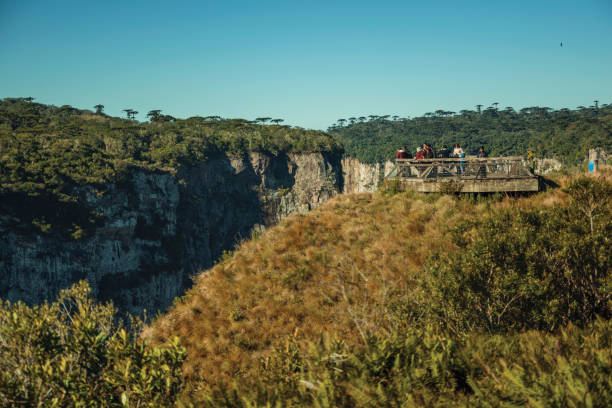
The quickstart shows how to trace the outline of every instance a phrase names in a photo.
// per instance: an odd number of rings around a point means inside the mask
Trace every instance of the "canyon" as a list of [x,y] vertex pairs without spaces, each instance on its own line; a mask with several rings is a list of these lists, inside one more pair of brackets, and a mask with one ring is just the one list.
[[68,239],[27,229],[14,228],[6,217],[0,216],[0,298],[34,304],[53,300],[60,290],[83,278],[88,281],[96,298],[102,301],[110,300],[123,312],[141,314],[145,309],[150,314],[164,310],[191,285],[191,277],[208,268],[240,242],[279,222],[283,217],[313,209],[340,193],[375,191],[389,165],[368,165],[351,158],[342,158],[321,153],[279,154],[252,153],[239,157],[222,155],[189,167],[180,167],[174,171],[149,171],[137,168],[131,169],[127,180],[102,186],[86,185],[75,186],[80,206],[101,215],[101,221],[90,233]]

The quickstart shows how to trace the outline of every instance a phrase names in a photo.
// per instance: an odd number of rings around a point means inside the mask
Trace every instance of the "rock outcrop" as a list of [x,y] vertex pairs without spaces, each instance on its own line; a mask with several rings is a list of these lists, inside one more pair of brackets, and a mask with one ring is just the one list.
[[534,166],[534,173],[538,175],[545,175],[550,173],[554,171],[559,171],[564,167],[563,163],[558,160],[554,158],[541,158],[535,159]]
[[342,160],[343,190],[344,193],[372,192],[376,190],[386,174],[390,172],[394,165],[391,161],[387,161],[383,164],[367,164],[361,163],[358,159],[347,157]]
[[121,310],[138,313],[145,309],[152,311],[165,308],[190,285],[190,276],[209,267],[227,250],[231,250],[237,242],[293,213],[309,211],[343,190],[341,159],[317,153],[274,156],[254,153],[243,157],[218,157],[189,168],[181,168],[174,174],[133,169],[126,183],[97,186],[78,186],[79,203],[91,211],[102,214],[103,224],[78,239],[60,239],[53,235],[26,233],[12,226],[0,215],[0,298],[37,303],[54,298],[61,289],[80,279],[87,279],[100,300],[111,299]]

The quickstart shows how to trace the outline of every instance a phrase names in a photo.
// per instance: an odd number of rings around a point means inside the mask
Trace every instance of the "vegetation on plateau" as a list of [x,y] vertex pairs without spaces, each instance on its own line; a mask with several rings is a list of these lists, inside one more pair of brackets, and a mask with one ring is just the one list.
[[[144,123],[108,116],[103,113],[103,105],[95,105],[96,113],[67,106],[57,107],[35,103],[31,98],[7,98],[0,101],[0,211],[35,227],[42,233],[53,232],[56,226],[74,224],[85,230],[99,223],[99,215],[91,213],[80,205],[75,186],[87,185],[100,186],[108,182],[119,183],[124,182],[130,168],[142,168],[154,171],[176,171],[179,167],[192,165],[219,154],[241,155],[253,151],[270,153],[274,155],[295,152],[321,152],[336,153],[341,151],[341,145],[326,133],[279,125],[279,120],[274,120],[275,125],[259,125],[272,120],[264,117],[251,122],[241,119],[223,119],[217,116],[175,119],[156,110],[149,112],[150,122]],[[79,233],[76,228],[71,228],[71,234]]]
[[468,154],[475,154],[481,145],[493,156],[524,155],[530,149],[537,157],[555,158],[569,165],[576,165],[584,162],[589,148],[600,147],[612,152],[612,105],[605,104],[601,105],[596,101],[592,107],[580,107],[576,110],[563,109],[555,110],[545,107],[528,107],[516,112],[511,106],[499,110],[496,103],[483,110],[479,104],[476,111],[463,109],[459,113],[441,110],[410,119],[387,115],[341,119],[327,130],[342,141],[347,156],[356,157],[363,162],[372,163],[392,159],[398,147],[406,144],[414,156],[416,147],[426,142],[437,148],[444,144],[451,148],[458,142]]

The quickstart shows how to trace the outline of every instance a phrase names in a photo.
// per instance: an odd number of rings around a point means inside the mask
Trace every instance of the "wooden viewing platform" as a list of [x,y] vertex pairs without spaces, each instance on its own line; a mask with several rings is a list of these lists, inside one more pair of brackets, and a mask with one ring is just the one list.
[[[525,192],[538,191],[539,187],[538,178],[524,165],[522,157],[491,157],[487,158],[468,157],[464,158],[408,159],[397,159],[394,168],[384,177],[389,180],[398,180],[405,187],[421,192],[440,192],[447,188],[458,192],[473,193],[508,192]],[[444,185],[450,182],[454,184]]]

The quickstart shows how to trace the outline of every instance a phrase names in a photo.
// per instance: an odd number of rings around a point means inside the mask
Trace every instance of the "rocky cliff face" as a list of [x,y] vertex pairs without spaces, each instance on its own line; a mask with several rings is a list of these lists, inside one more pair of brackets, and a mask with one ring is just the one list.
[[564,167],[563,163],[558,160],[554,158],[541,158],[535,159],[534,168],[535,174],[540,175],[545,175],[550,173],[554,171],[559,171]]
[[361,163],[358,159],[349,157],[342,160],[343,190],[344,193],[372,192],[376,190],[384,176],[390,172],[394,165],[390,160],[382,164],[367,164]]
[[26,234],[14,228],[0,215],[0,298],[37,303],[54,298],[59,290],[80,279],[87,279],[100,300],[111,299],[123,310],[136,313],[144,309],[152,311],[165,308],[190,285],[190,276],[211,266],[225,250],[233,248],[236,242],[290,214],[307,211],[316,207],[344,189],[340,160],[317,153],[274,156],[254,153],[244,157],[219,157],[190,168],[182,168],[175,174],[133,170],[127,182],[100,187],[84,186],[79,188],[80,205],[103,215],[103,224],[79,239],[65,240],[43,234]]

